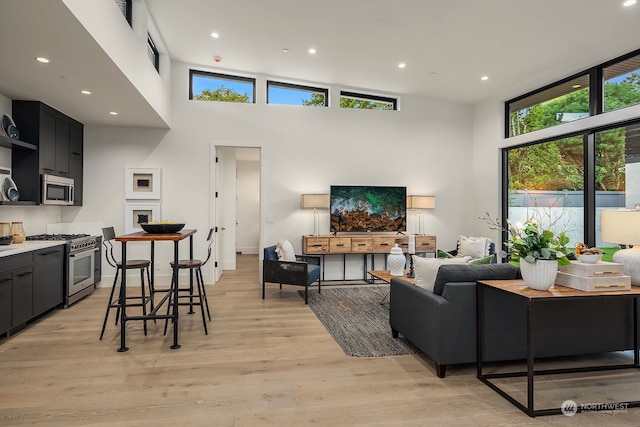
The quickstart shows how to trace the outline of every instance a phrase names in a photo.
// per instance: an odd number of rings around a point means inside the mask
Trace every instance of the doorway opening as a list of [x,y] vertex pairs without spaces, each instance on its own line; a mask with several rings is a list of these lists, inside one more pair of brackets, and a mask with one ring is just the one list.
[[260,243],[260,205],[261,149],[256,147],[244,147],[215,145],[213,150],[212,163],[212,177],[214,191],[212,197],[212,224],[217,229],[214,252],[214,261],[213,265],[215,282],[219,280],[224,271],[234,271],[239,268],[245,268],[247,262],[237,262],[237,256],[250,255],[257,260]]

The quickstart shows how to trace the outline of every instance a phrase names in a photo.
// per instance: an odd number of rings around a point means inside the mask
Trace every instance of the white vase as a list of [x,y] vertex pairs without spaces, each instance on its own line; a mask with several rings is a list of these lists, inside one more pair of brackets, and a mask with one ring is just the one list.
[[538,260],[534,263],[529,263],[522,259],[520,261],[520,271],[525,285],[533,289],[540,290],[547,290],[553,286],[557,275],[558,267],[557,260]]
[[387,265],[390,270],[390,276],[404,276],[404,268],[406,264],[406,258],[401,249],[397,244],[395,244],[387,258]]

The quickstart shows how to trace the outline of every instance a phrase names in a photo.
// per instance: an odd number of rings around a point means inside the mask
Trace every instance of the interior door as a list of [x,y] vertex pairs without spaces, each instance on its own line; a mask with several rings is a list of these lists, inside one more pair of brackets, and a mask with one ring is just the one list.
[[222,178],[223,172],[223,158],[220,154],[220,150],[217,146],[215,149],[214,170],[214,210],[215,214],[214,221],[215,236],[214,245],[214,275],[216,283],[220,278],[223,271],[221,258],[223,245],[223,239],[224,233],[221,232],[222,226],[222,199],[218,196],[222,194],[222,186],[223,182]]

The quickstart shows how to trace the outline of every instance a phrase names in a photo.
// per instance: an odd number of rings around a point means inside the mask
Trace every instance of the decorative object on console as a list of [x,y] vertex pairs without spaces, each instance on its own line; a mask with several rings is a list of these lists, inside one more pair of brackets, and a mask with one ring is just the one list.
[[634,210],[629,209],[613,210],[603,210],[601,216],[602,240],[607,242],[628,245],[632,245],[632,248],[619,250],[614,253],[612,258],[613,262],[623,264],[624,274],[631,277],[631,285],[640,286],[640,208]]
[[507,219],[507,230],[501,225],[499,219],[493,219],[487,212],[485,217],[479,217],[488,223],[491,229],[505,232],[509,234],[506,244],[510,253],[501,252],[501,257],[510,256],[510,263],[519,263],[523,280],[528,287],[539,290],[547,290],[554,284],[558,269],[558,265],[570,265],[567,255],[569,251],[566,247],[570,240],[564,231],[559,232],[556,237],[554,232],[548,229],[543,229],[536,221],[529,219],[523,224],[522,228],[517,228]]
[[429,209],[435,209],[435,196],[409,195],[407,198],[407,210],[417,210],[418,214],[418,235],[424,235],[424,210]]
[[401,248],[396,244],[395,244],[387,258],[387,264],[390,270],[390,274],[393,276],[404,276],[404,268],[406,264],[406,258],[403,253]]
[[301,208],[306,209],[313,209],[314,232],[314,236],[319,236],[319,214],[317,209],[329,209],[329,194],[301,194]]
[[525,261],[520,263],[520,269],[523,280],[528,287],[537,290],[547,290],[552,287],[555,282],[558,271],[558,264],[557,260],[544,260],[540,259],[532,263]]
[[415,253],[415,235],[409,235],[408,252],[409,256],[410,270],[408,274],[407,275],[408,278],[415,278],[414,265],[413,260],[413,256]]

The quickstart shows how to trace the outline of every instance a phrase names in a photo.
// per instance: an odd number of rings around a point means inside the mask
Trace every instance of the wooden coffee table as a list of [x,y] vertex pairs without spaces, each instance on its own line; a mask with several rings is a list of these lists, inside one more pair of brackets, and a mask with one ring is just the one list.
[[[415,279],[407,277],[409,270],[404,270],[404,276],[391,276],[390,270],[368,270],[367,273],[371,276],[370,283],[375,284],[379,284],[375,281],[377,279],[389,285],[392,278],[400,278],[409,282],[415,285]],[[383,295],[381,292],[382,299],[379,303],[389,309],[389,301],[390,289],[385,289]]]
[[407,275],[410,270],[404,270],[404,276],[391,276],[390,270],[368,270],[367,273],[374,278],[382,281],[389,284],[392,278],[400,278],[413,284],[415,284],[415,278],[408,278]]

